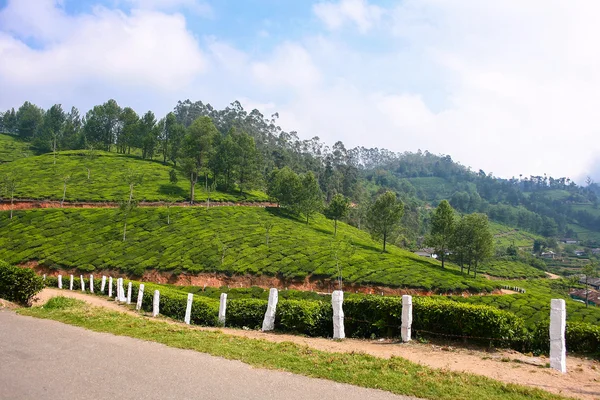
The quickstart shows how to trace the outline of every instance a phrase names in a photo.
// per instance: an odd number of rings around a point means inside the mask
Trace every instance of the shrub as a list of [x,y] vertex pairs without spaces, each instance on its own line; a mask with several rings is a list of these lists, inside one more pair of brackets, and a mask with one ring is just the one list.
[[41,291],[44,287],[44,283],[43,279],[30,269],[11,266],[0,260],[0,297],[23,305],[30,305],[35,295]]
[[257,299],[236,299],[234,300],[227,301],[226,318],[226,326],[235,327],[247,327],[253,329],[261,327],[265,312],[266,312],[268,301]]
[[314,336],[322,336],[326,337],[331,335],[333,328],[331,304],[321,301],[297,300],[279,300],[276,311],[276,326],[278,330],[292,332]]

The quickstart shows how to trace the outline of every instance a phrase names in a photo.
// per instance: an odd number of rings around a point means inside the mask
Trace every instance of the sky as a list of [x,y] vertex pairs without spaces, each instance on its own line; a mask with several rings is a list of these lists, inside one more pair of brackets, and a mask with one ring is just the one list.
[[47,109],[57,102],[67,109],[74,105],[83,112],[111,98],[142,113],[150,109],[160,117],[171,111],[179,100],[203,101],[221,109],[238,99],[247,110],[257,109],[267,116],[279,112],[279,125],[306,140],[316,136],[330,145],[341,139],[348,148],[357,146],[386,148],[397,152],[427,150],[435,154],[447,154],[463,165],[505,178],[533,175],[567,176],[582,184],[587,175],[600,182],[600,59],[598,50],[600,2],[596,0],[506,0],[495,2],[476,0],[316,0],[0,0],[0,111],[19,106],[27,100]]

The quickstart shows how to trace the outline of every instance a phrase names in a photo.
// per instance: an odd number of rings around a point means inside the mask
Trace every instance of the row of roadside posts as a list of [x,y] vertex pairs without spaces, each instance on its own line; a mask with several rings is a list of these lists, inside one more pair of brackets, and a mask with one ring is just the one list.
[[[566,342],[565,338],[566,324],[566,304],[564,299],[551,299],[550,326],[550,367],[566,374]],[[337,290],[332,293],[333,323],[333,339],[345,339],[343,303],[343,291]],[[401,335],[402,342],[407,342],[411,340],[412,313],[412,295],[402,295],[402,312]],[[262,331],[274,331],[276,310],[278,299],[278,292],[277,288],[271,288],[269,292],[268,304],[262,326]],[[131,305],[132,289],[132,282],[128,283],[126,293],[123,284],[123,278],[117,278],[115,301]],[[224,326],[226,319],[227,293],[221,293],[218,318],[219,323]],[[190,324],[193,299],[194,295],[189,293],[187,299],[186,310],[184,320],[185,324]],[[152,316],[156,317],[159,313],[160,301],[160,290],[155,290],[153,296]],[[140,283],[136,305],[136,310],[141,310],[145,285]],[[113,278],[108,276],[108,297],[112,298]],[[107,277],[102,275],[100,292],[104,294],[106,289]],[[90,274],[89,285],[89,291],[94,294],[94,277]],[[85,284],[83,275],[80,275],[80,283],[81,291],[85,292]],[[58,275],[58,288],[63,289],[62,275]],[[73,290],[73,282],[74,276],[70,274],[69,290]]]

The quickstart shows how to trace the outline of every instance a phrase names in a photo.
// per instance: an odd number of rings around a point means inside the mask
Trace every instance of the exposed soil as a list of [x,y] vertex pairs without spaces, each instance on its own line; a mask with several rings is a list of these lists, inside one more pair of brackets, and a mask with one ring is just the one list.
[[14,309],[19,308],[19,305],[16,304],[7,300],[1,299],[0,297],[0,309],[4,309],[2,308],[9,309]]
[[[272,276],[235,275],[231,276],[219,273],[175,274],[166,271],[148,270],[141,276],[132,276],[113,270],[99,270],[92,273],[96,276],[104,275],[139,281],[182,286],[246,288],[256,286],[264,289],[277,288],[281,290],[288,289],[307,291],[312,291],[320,293],[331,293],[339,287],[337,281],[312,277],[308,277],[301,281],[294,281]],[[430,291],[406,288],[394,288],[372,285],[366,286],[345,283],[344,291],[357,293],[402,296],[400,295],[430,296],[438,293]],[[81,273],[75,270],[53,269],[40,265],[35,260],[20,264],[20,266],[34,269],[39,275],[44,274],[48,276],[69,275],[80,275]],[[465,297],[476,295],[468,292],[461,293],[446,293],[450,295],[461,295]],[[501,290],[496,290],[492,294],[501,294]]]
[[546,272],[545,271],[546,276],[550,279],[561,279],[562,277],[558,275],[552,273]]
[[[546,367],[549,360],[545,357],[533,357],[510,350],[490,350],[458,348],[452,345],[410,342],[406,344],[391,340],[369,340],[347,339],[340,341],[322,338],[310,338],[270,332],[266,333],[258,331],[223,328],[190,327],[190,329],[210,330],[253,339],[261,339],[277,342],[292,342],[320,350],[331,352],[364,353],[383,358],[398,356],[420,364],[435,368],[481,375],[507,383],[514,383],[538,388],[563,395],[583,399],[600,399],[600,362],[577,357],[567,357],[568,372],[564,374]],[[79,292],[47,288],[40,293],[37,304],[42,304],[50,298],[59,295],[81,299],[93,305],[138,315],[135,311],[124,306],[120,306],[108,299]],[[181,325],[181,323],[169,320],[171,323]]]
[[[24,200],[20,199],[14,201],[12,208],[16,210],[37,209],[44,208],[119,208],[118,202],[64,202],[62,207],[60,201],[46,200]],[[214,202],[210,201],[210,207],[229,206],[260,207],[277,207],[277,203],[263,202]],[[190,205],[189,202],[178,202],[174,203],[160,202],[139,202],[138,207],[163,207],[168,204],[179,207],[206,207],[206,202],[197,202],[193,205]],[[6,211],[11,209],[11,205],[10,201],[4,200],[0,200],[0,211]]]

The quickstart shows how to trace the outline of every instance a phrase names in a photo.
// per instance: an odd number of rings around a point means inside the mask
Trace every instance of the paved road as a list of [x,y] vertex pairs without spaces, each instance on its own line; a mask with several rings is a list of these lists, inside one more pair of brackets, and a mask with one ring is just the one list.
[[192,351],[170,348],[160,344],[95,332],[51,321],[20,316],[8,310],[0,310],[0,399],[128,399],[214,399],[222,400],[245,399],[286,399],[400,400],[409,398],[383,392],[280,372],[253,368],[240,362],[227,360]]

